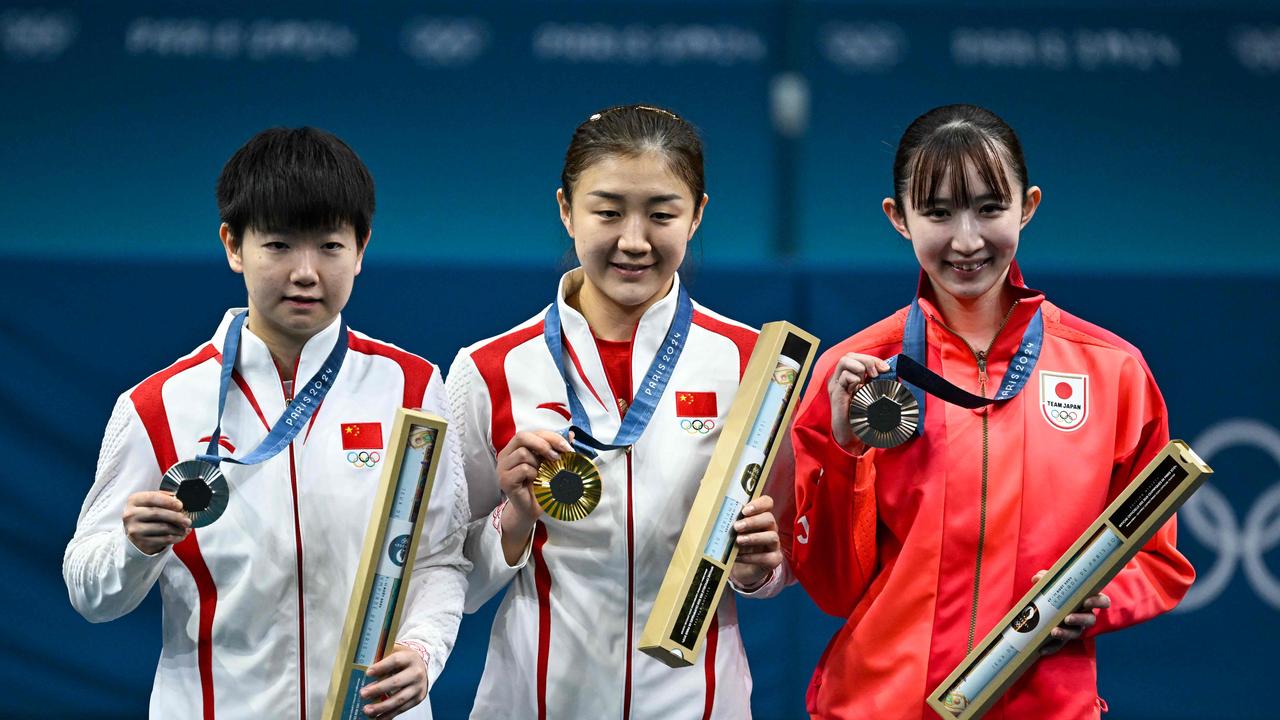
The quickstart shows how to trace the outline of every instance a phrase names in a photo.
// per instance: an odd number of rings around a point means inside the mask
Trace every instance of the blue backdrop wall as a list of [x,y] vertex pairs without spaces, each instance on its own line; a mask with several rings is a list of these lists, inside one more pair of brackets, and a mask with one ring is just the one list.
[[[1100,641],[1101,693],[1117,718],[1270,718],[1271,649],[1280,637],[1280,439],[1273,362],[1280,338],[1269,308],[1280,288],[1280,250],[1270,237],[1280,163],[1280,12],[1260,3],[1142,2],[1090,6],[1037,1],[1016,6],[918,0],[894,5],[867,2],[609,3],[387,3],[357,11],[335,3],[116,3],[29,3],[0,7],[0,160],[4,315],[0,319],[0,500],[0,559],[9,579],[0,612],[0,716],[27,714],[37,694],[41,714],[56,717],[137,717],[144,714],[159,643],[159,607],[154,597],[125,619],[93,627],[70,609],[60,577],[61,554],[92,476],[100,435],[116,395],[207,337],[226,306],[243,304],[243,287],[221,260],[211,186],[223,162],[251,133],[270,125],[314,124],[337,132],[362,154],[378,182],[379,206],[370,253],[347,314],[353,326],[446,364],[459,346],[509,327],[547,302],[567,246],[552,203],[563,151],[573,127],[601,105],[639,100],[672,106],[699,124],[707,140],[710,203],[690,272],[695,297],[752,325],[787,317],[832,343],[907,302],[916,282],[912,254],[879,215],[897,137],[915,115],[942,102],[987,103],[1018,128],[1046,202],[1023,236],[1020,260],[1031,283],[1068,308],[1141,346],[1167,397],[1174,435],[1191,441],[1218,472],[1181,515],[1180,543],[1201,574],[1180,611]],[[820,614],[797,587],[773,601],[741,604],[760,718],[801,717],[807,676],[839,621]],[[439,718],[465,717],[483,661],[490,610],[465,619],[456,651],[432,696]],[[436,292],[444,312],[404,312],[426,288]]]

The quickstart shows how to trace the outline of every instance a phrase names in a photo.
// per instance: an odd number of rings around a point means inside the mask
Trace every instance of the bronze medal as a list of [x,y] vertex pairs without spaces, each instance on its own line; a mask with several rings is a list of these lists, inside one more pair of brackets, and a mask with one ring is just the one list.
[[874,380],[865,384],[853,395],[848,412],[849,422],[854,432],[865,445],[880,448],[890,448],[903,444],[916,434],[919,422],[919,406],[914,396],[903,384],[895,380]]
[[536,500],[546,514],[560,521],[575,521],[586,517],[598,506],[601,497],[602,487],[599,470],[592,461],[579,453],[561,453],[558,460],[545,462],[539,466],[537,476],[533,482],[533,491]]
[[173,493],[182,504],[184,513],[190,518],[193,528],[205,527],[218,519],[226,509],[229,499],[229,487],[224,476],[214,464],[200,460],[189,460],[177,463],[168,469],[162,478],[159,490]]

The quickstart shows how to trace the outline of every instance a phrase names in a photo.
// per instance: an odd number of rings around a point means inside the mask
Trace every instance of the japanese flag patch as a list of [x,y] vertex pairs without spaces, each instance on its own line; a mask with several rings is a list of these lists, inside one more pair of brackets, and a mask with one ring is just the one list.
[[1074,431],[1083,425],[1088,415],[1088,375],[1040,371],[1040,406],[1044,417],[1051,426],[1063,431]]

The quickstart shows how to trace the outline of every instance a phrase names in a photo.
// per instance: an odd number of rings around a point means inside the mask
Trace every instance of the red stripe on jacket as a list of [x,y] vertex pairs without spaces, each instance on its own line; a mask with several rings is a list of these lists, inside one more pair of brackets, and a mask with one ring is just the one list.
[[421,408],[426,390],[435,368],[424,358],[396,347],[356,335],[349,330],[349,349],[363,354],[384,357],[392,360],[400,365],[404,379],[402,408]]
[[[262,423],[269,431],[270,426],[247,382],[239,372],[233,368],[232,377],[233,381],[240,389],[242,393]],[[212,358],[220,364],[222,361],[222,355],[216,348]]]
[[471,357],[489,392],[491,408],[491,437],[496,453],[502,450],[516,432],[511,407],[510,389],[505,370],[505,359],[512,350],[533,338],[542,335],[544,324],[540,321],[534,324],[499,337],[472,352]]
[[563,344],[567,350],[572,363],[576,370],[579,377],[583,382],[601,407],[608,411],[608,407],[592,384],[584,371],[577,354],[571,343],[565,338]]
[[709,720],[712,715],[716,684],[716,674],[715,665],[718,640],[718,615],[713,615],[705,642],[704,661],[705,692],[703,720]]
[[740,381],[744,374],[759,333],[752,329],[732,324],[695,310],[693,316],[693,324],[729,339],[737,346],[739,354],[740,374]]
[[544,523],[537,523],[534,534],[532,552],[535,565],[534,569],[539,611],[539,625],[537,659],[537,690],[538,720],[547,720],[547,685],[551,628],[551,617],[550,594],[552,583],[550,571],[544,559],[542,550],[547,540],[547,532]]
[[[208,344],[195,354],[175,363],[168,368],[153,375],[136,387],[130,396],[150,441],[161,474],[178,461],[163,397],[163,386],[171,378],[206,361],[216,358],[220,354],[212,344]],[[199,548],[196,530],[192,530],[187,537],[173,546],[173,551],[192,574],[199,596],[197,654],[202,696],[203,719],[214,720],[214,699],[212,669],[212,626],[217,604],[217,589]]]

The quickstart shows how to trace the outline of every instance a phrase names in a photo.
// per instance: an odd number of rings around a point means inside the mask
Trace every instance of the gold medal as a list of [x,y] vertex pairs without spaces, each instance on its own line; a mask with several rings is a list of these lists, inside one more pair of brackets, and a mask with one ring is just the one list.
[[569,452],[560,454],[559,460],[544,462],[539,466],[537,476],[532,484],[535,498],[546,514],[560,521],[575,521],[586,517],[598,506],[601,497],[602,487],[599,470],[592,461],[579,453]]
[[848,412],[849,422],[855,434],[867,445],[879,448],[888,448],[903,444],[915,435],[919,422],[919,406],[911,392],[900,382],[893,380],[875,380],[864,385],[853,395]]
[[162,478],[160,490],[173,493],[183,505],[183,512],[191,519],[193,529],[209,525],[219,518],[226,509],[229,499],[229,488],[224,476],[214,464],[200,460],[190,460],[177,463],[168,469]]

